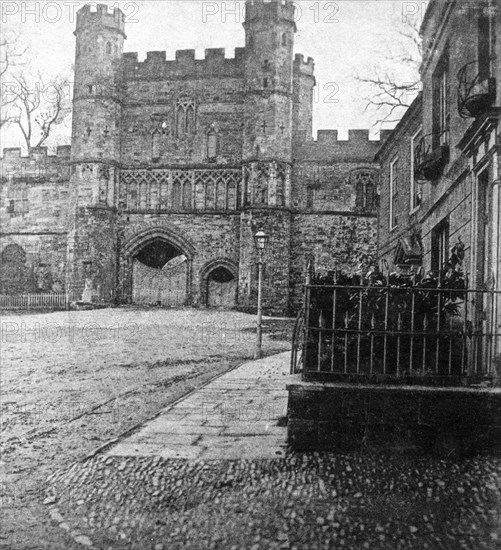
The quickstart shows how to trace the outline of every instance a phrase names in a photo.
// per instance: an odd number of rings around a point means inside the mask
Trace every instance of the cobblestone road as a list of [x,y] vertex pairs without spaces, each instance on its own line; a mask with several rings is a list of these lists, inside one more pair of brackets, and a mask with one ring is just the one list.
[[[98,447],[148,419],[194,389],[252,357],[255,339],[255,316],[232,311],[143,309],[130,307],[101,310],[42,313],[3,314],[1,321],[1,362],[0,369],[2,397],[0,411],[1,438],[0,461],[0,549],[17,550],[64,550],[83,547],[73,537],[52,518],[43,504],[47,477],[57,471],[64,471],[75,461],[82,460]],[[263,348],[266,355],[290,349],[290,331],[293,321],[264,318]]]
[[[141,429],[102,454],[54,475],[49,479],[46,503],[52,519],[65,531],[75,548],[159,550],[194,549],[266,550],[271,549],[334,549],[341,548],[378,550],[501,549],[501,459],[481,456],[460,461],[394,454],[300,454],[288,452],[282,447],[285,430],[275,425],[282,413],[287,353],[256,363],[249,363],[225,375],[145,424]],[[254,406],[262,410],[269,403],[278,403],[272,414],[250,420],[235,404],[240,401],[244,410]],[[228,414],[223,413],[225,403],[233,403]]]

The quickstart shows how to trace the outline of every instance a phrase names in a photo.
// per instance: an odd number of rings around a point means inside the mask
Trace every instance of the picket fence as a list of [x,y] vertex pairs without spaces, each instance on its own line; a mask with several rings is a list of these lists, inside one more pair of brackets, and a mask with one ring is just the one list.
[[69,308],[69,298],[68,294],[58,293],[47,293],[45,294],[4,295],[0,295],[0,310],[64,310]]

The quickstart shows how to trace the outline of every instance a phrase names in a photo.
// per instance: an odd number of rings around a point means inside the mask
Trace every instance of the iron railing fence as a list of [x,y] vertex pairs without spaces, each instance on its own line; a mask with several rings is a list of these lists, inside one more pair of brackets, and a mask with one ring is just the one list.
[[501,367],[501,295],[500,291],[409,287],[317,285],[309,284],[305,286],[305,304],[302,330],[296,331],[293,347],[292,373],[303,371],[304,379],[321,380],[450,385],[498,384]]
[[42,294],[6,295],[0,295],[0,310],[62,310],[69,309],[70,302],[68,294],[60,293],[44,293]]
[[428,134],[421,137],[417,144],[414,153],[415,177],[421,181],[432,181],[439,177],[442,173],[443,169],[449,160],[450,152],[449,144],[450,138],[450,133],[448,129]]
[[301,372],[303,359],[304,325],[304,308],[301,308],[297,315],[293,329],[292,338],[293,345],[291,355],[291,364],[290,373],[295,374]]

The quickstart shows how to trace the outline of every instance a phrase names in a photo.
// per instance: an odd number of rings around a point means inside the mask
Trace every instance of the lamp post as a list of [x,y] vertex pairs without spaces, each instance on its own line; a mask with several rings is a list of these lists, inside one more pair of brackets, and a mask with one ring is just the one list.
[[269,242],[269,236],[264,231],[260,230],[254,235],[254,242],[258,255],[258,292],[257,315],[256,347],[255,348],[254,359],[258,359],[262,357],[262,283],[263,261],[263,254]]

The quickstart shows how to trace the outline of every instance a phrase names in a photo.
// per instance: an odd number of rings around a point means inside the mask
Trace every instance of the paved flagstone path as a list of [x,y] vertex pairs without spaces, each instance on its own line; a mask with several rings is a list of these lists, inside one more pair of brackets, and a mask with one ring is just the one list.
[[211,459],[276,458],[284,457],[286,444],[286,427],[278,425],[279,419],[286,416],[287,406],[286,385],[289,373],[290,351],[247,363],[216,379],[204,387],[164,410],[155,418],[147,422],[137,431],[107,450],[105,454],[109,456],[156,456],[164,458],[203,460]]

